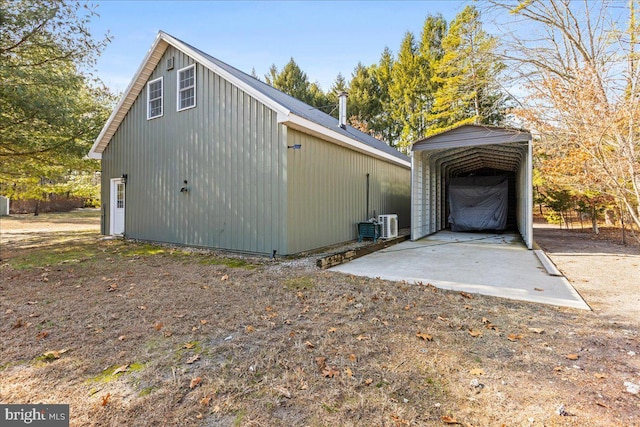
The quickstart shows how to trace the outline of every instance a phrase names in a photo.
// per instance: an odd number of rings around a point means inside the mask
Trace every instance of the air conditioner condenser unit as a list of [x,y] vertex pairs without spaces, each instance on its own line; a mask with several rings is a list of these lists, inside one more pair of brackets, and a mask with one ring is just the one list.
[[397,214],[387,214],[378,216],[378,221],[381,225],[381,235],[380,237],[384,239],[393,238],[398,236],[398,218]]

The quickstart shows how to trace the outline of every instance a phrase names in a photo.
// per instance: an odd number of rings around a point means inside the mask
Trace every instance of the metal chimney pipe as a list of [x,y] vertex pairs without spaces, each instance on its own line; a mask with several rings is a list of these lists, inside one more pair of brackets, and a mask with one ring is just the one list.
[[342,91],[344,92],[342,92],[338,94],[339,102],[339,125],[342,129],[346,129],[347,115],[347,99],[348,95],[347,92]]

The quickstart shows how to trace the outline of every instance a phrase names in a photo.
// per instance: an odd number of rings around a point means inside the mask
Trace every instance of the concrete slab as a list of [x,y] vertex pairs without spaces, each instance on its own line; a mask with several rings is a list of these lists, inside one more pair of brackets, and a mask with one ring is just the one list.
[[404,242],[332,268],[330,270],[354,275],[413,283],[429,283],[439,288],[555,305],[589,310],[590,308],[566,279],[549,275],[534,252],[527,249],[519,236],[515,234],[469,233],[442,231],[421,240]]

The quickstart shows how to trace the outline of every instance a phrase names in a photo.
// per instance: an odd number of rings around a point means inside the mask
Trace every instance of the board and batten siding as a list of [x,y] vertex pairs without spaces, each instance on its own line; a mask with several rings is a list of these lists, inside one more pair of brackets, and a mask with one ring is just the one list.
[[[301,149],[289,149],[287,160],[288,212],[289,229],[288,234],[288,245],[290,253],[296,253],[357,238],[357,223],[368,219],[374,214],[398,214],[399,227],[408,227],[410,223],[411,197],[410,180],[410,168],[396,165],[317,138],[293,129],[287,129],[287,146],[301,144]],[[367,209],[367,173],[369,173],[369,213]]]
[[[102,198],[104,202],[103,233],[109,234],[109,180],[127,174],[125,208],[125,234],[128,238],[260,253],[287,252],[286,226],[287,214],[285,165],[287,153],[284,126],[277,123],[276,113],[249,95],[200,64],[196,64],[196,107],[177,112],[176,90],[177,70],[192,64],[193,60],[177,49],[169,46],[149,80],[163,76],[164,88],[163,117],[147,120],[147,86],[142,90],[102,155]],[[167,71],[167,60],[174,57],[174,68]],[[184,186],[188,191],[180,192]]]

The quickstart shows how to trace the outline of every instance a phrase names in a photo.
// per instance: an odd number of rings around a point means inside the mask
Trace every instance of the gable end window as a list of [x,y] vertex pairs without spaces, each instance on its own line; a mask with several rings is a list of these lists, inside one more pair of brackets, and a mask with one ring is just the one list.
[[177,86],[178,90],[177,99],[177,110],[179,111],[195,107],[196,103],[195,84],[196,86],[196,71],[195,64],[178,70],[177,77]]
[[147,119],[151,119],[163,116],[163,78],[161,77],[159,78],[148,82],[147,87]]

